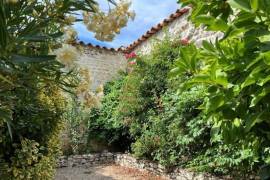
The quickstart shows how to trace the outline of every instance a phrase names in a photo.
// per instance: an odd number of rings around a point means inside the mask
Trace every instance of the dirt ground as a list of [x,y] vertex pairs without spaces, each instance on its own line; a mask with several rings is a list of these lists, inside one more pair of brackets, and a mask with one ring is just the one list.
[[58,169],[55,178],[55,180],[169,180],[164,177],[158,176],[156,176],[147,172],[142,172],[138,170],[130,168],[123,167],[116,165],[105,165],[101,166],[97,166],[86,168],[80,167],[64,168]]

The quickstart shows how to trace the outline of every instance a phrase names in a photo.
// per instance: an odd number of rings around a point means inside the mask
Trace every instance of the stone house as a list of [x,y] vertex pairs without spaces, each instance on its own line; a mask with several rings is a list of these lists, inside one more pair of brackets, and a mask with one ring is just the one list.
[[129,46],[116,49],[114,48],[108,48],[99,46],[95,46],[91,44],[87,44],[87,45],[82,42],[75,44],[83,47],[83,53],[79,60],[79,65],[85,68],[88,68],[91,73],[93,80],[92,88],[93,90],[100,85],[102,85],[116,77],[120,69],[121,70],[125,70],[127,66],[126,60],[124,56],[125,53],[135,52],[138,54],[147,54],[151,51],[153,43],[163,40],[164,38],[175,39],[187,38],[198,46],[200,46],[203,40],[211,41],[213,42],[217,38],[222,37],[222,33],[211,32],[209,31],[205,31],[205,27],[201,26],[200,27],[196,27],[190,22],[188,18],[192,9],[188,7],[186,8],[179,9],[174,13],[172,13],[169,17],[165,19],[160,23],[150,29],[137,40],[130,44]]

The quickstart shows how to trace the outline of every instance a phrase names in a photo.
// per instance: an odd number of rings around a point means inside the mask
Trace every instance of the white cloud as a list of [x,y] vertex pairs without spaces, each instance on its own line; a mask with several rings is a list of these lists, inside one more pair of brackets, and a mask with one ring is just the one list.
[[[109,47],[113,47],[117,48],[123,45],[125,46],[131,43],[138,38],[153,26],[157,24],[174,12],[180,7],[176,2],[176,0],[132,0],[132,5],[131,9],[135,10],[136,14],[136,17],[134,21],[130,21],[126,27],[122,29],[120,34],[115,38],[113,42],[102,42],[97,40],[93,37],[93,33],[89,32],[82,24],[76,24],[74,28],[78,31],[79,39],[87,43],[90,42],[92,43]],[[105,0],[97,0],[103,10],[107,10],[108,6]]]

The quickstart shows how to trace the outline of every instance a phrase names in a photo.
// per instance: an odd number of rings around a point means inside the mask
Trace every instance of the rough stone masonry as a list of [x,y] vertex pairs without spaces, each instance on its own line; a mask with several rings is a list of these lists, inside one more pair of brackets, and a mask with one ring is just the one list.
[[[150,35],[152,36],[143,41],[144,37],[149,36],[150,30],[144,35],[136,41],[129,46],[133,47],[134,43],[135,44],[134,48],[130,49],[130,48],[109,49],[105,47],[81,44],[84,50],[79,60],[79,65],[84,68],[88,68],[92,76],[93,82],[91,87],[94,91],[99,85],[103,85],[117,76],[120,70],[126,70],[127,64],[124,54],[126,49],[135,52],[139,54],[145,55],[150,53],[155,43],[161,41],[165,38],[168,38],[172,40],[175,40],[183,38],[188,38],[190,42],[194,42],[197,46],[201,46],[203,40],[215,42],[216,38],[221,38],[224,34],[217,32],[206,31],[204,26],[196,27],[190,22],[188,18],[190,14],[191,9],[189,7],[187,11],[181,12],[186,9],[177,10],[178,14],[174,13],[169,17],[174,17],[173,20],[168,23],[160,23],[155,27],[151,28],[156,30]],[[166,22],[166,18],[164,21]]]
[[197,173],[189,171],[185,169],[179,168],[167,168],[154,162],[146,160],[138,159],[129,154],[114,153],[107,152],[103,153],[89,154],[84,155],[64,156],[60,157],[58,164],[58,168],[69,167],[82,167],[91,168],[91,166],[97,165],[112,164],[116,164],[122,166],[131,168],[135,168],[141,171],[147,171],[157,175],[165,176],[169,179],[176,180],[217,180],[222,178],[215,177],[210,175],[206,173]]

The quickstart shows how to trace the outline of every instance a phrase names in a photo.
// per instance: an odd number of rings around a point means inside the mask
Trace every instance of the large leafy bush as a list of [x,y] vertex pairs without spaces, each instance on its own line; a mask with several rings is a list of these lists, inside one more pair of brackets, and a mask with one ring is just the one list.
[[[89,151],[97,151],[102,149],[100,148],[108,148],[113,151],[117,150],[122,151],[127,149],[130,143],[129,132],[128,134],[128,129],[117,117],[117,107],[119,104],[119,97],[122,93],[121,88],[122,87],[126,77],[126,75],[123,71],[116,80],[107,83],[104,87],[104,98],[102,99],[102,103],[101,107],[92,109],[89,116],[88,123],[88,135]],[[95,146],[102,146],[100,147],[93,147]]]
[[62,124],[62,115],[64,111],[65,103],[63,95],[63,89],[67,90],[76,84],[72,74],[63,70],[63,65],[57,61],[53,55],[48,55],[50,48],[56,47],[58,42],[54,39],[63,35],[58,29],[62,26],[69,23],[64,20],[66,14],[81,8],[92,11],[91,3],[83,1],[75,2],[73,1],[57,2],[43,1],[12,1],[0,0],[0,85],[1,89],[0,94],[0,168],[0,175],[2,179],[51,179],[54,173],[54,169],[56,158],[60,154],[58,137]]
[[158,161],[162,164],[167,166],[184,165],[197,154],[200,152],[204,152],[210,144],[209,139],[210,132],[209,127],[204,123],[205,117],[197,108],[202,102],[205,93],[203,87],[197,87],[190,91],[184,92],[181,95],[177,94],[177,90],[175,88],[167,90],[161,99],[162,103],[162,109],[158,114],[154,114],[148,117],[148,122],[143,125],[142,134],[132,146],[135,155],[139,157],[148,157]]
[[[59,154],[59,142],[58,138],[62,125],[66,102],[64,92],[74,92],[73,88],[77,85],[79,80],[74,72],[63,65],[71,65],[71,60],[76,60],[76,48],[69,45],[64,45],[63,48],[57,51],[57,58],[52,52],[61,46],[63,32],[67,30],[66,27],[71,25],[77,19],[71,15],[81,10],[93,13],[95,2],[91,0],[80,1],[66,0],[50,0],[46,1],[30,0],[0,0],[0,175],[1,179],[52,179],[56,158]],[[61,58],[65,60],[60,63]]]
[[123,122],[130,127],[130,133],[136,140],[136,136],[141,134],[143,131],[143,126],[148,123],[148,117],[152,114],[156,114],[160,112],[161,108],[161,96],[164,94],[168,87],[168,73],[173,62],[179,54],[180,45],[175,42],[170,42],[169,40],[165,40],[163,43],[157,42],[155,46],[155,50],[151,55],[143,57],[137,57],[137,64],[133,68],[132,72],[128,76],[125,81],[122,88],[122,93],[119,98],[120,102],[117,108],[118,121],[119,120]]
[[[187,89],[195,85],[204,84],[208,86],[208,92],[202,107],[209,118],[208,121],[212,123],[212,142],[220,138],[222,142],[237,148],[242,156],[250,157],[248,162],[242,165],[247,169],[256,170],[261,165],[261,177],[265,179],[269,178],[269,124],[269,77],[269,33],[270,35],[269,26],[270,5],[268,0],[253,0],[249,1],[243,0],[215,1],[200,1],[186,0],[181,2],[188,4],[191,3],[194,8],[191,18],[196,24],[204,24],[211,30],[220,31],[224,32],[224,36],[222,40],[213,43],[204,42],[203,47],[198,50],[199,54],[197,60],[198,65],[195,72],[192,77],[181,89]],[[173,71],[178,71],[181,76],[189,70],[178,67]]]

